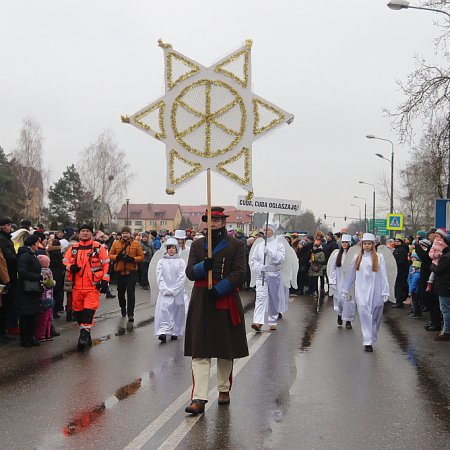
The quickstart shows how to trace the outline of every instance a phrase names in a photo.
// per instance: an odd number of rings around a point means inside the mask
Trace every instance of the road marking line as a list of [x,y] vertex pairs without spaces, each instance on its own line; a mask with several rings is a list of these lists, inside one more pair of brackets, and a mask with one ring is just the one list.
[[[180,424],[168,437],[162,445],[157,450],[172,450],[176,448],[182,440],[189,432],[193,428],[197,421],[201,418],[203,414],[198,414],[200,415],[187,417]],[[271,334],[264,334],[260,336],[255,344],[251,348],[252,351],[247,358],[239,360],[235,365],[233,371],[233,377],[237,376],[242,369],[256,353],[259,349],[269,337]],[[213,397],[217,392],[217,388],[215,385],[209,392],[208,397]],[[209,402],[205,406],[205,411],[215,403]]]
[[[137,436],[123,449],[126,450],[139,450],[155,435],[157,431],[167,423],[171,418],[174,415],[183,407],[188,399],[190,399],[192,391],[192,386],[191,386],[185,391],[155,419]],[[217,369],[216,364],[211,366],[210,378],[215,376]],[[253,331],[246,334],[247,341],[256,334]],[[252,349],[258,344],[255,344],[250,348]],[[242,359],[241,358],[235,366],[238,365]],[[247,360],[251,357],[251,353],[250,356],[246,358]]]

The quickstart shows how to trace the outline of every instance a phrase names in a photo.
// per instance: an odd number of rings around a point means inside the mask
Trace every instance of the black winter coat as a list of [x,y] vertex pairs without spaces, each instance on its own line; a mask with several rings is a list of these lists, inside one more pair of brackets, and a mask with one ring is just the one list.
[[18,271],[18,283],[16,293],[17,304],[21,315],[34,315],[40,312],[41,294],[24,293],[23,280],[38,281],[41,279],[41,266],[34,251],[29,247],[20,247],[18,251],[18,261],[17,265]]
[[437,266],[434,270],[436,276],[434,289],[434,293],[440,296],[446,297],[450,297],[450,248],[445,248]]
[[323,245],[323,251],[325,255],[326,259],[326,263],[327,263],[333,251],[339,248],[338,244],[335,239],[331,239],[333,240],[328,241],[324,244]]
[[393,252],[393,255],[396,261],[397,265],[397,278],[400,276],[407,277],[409,270],[410,263],[408,259],[409,247],[403,244],[399,246],[396,246]]

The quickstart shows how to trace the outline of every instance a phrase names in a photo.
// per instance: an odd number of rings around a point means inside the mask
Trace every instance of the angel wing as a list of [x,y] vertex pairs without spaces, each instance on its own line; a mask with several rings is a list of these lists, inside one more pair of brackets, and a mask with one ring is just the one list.
[[160,261],[164,254],[166,250],[164,243],[160,249],[155,252],[151,260],[149,267],[148,273],[148,277],[150,288],[151,304],[153,307],[156,303],[159,291],[157,281],[157,276],[156,271],[158,262]]
[[276,238],[283,244],[286,256],[280,270],[281,281],[285,287],[290,288],[292,284],[293,289],[297,289],[297,281],[298,263],[298,259],[294,249],[290,246],[285,237],[281,235]]
[[[328,261],[326,270],[328,275],[334,270],[333,267],[335,259],[336,254],[339,252],[339,249],[335,249],[331,254]],[[333,288],[329,285],[328,288],[329,296],[333,296],[334,292]]]
[[395,303],[395,283],[397,275],[397,265],[394,257],[391,250],[385,245],[381,245],[377,247],[377,252],[383,254],[385,260],[388,279],[390,294],[389,301]]
[[[194,285],[194,281],[189,280],[186,276],[184,287],[186,296],[187,296],[187,301],[188,303],[191,296],[191,293]],[[190,246],[186,246],[186,248],[185,249],[181,251],[180,257],[185,261],[186,265],[187,266],[190,250]]]
[[[360,245],[354,245],[347,251],[343,267],[344,280],[346,280],[347,276],[353,260],[356,255],[361,251],[361,249]],[[349,294],[351,299],[355,300],[355,291],[354,282],[350,290]]]
[[[260,237],[254,241],[254,242],[250,250],[249,256],[249,260],[251,259],[257,245],[262,242],[263,243],[264,243],[264,239]],[[256,273],[252,271],[251,274],[250,288],[251,287],[255,287],[256,285]]]

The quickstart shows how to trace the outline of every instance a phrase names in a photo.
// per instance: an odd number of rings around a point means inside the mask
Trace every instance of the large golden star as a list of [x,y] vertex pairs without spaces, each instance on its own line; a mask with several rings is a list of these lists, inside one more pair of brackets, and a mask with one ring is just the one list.
[[165,95],[141,109],[131,116],[122,116],[122,121],[132,125],[166,144],[167,170],[167,194],[174,194],[174,189],[208,168],[226,177],[253,194],[251,160],[252,143],[267,132],[284,123],[291,123],[294,116],[251,92],[251,53],[252,41],[247,40],[243,46],[211,66],[205,67],[174,50],[170,44],[165,44],[160,39],[159,44],[164,51],[165,65]]

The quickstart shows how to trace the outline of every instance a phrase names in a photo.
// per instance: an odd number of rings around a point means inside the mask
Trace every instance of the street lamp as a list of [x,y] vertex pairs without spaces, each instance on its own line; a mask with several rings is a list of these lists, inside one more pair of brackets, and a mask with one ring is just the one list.
[[403,0],[394,0],[387,3],[388,7],[393,10],[410,9],[424,10],[442,13],[447,15],[450,19],[450,13],[447,12],[442,10],[429,8],[424,7],[412,6],[409,5],[409,1]]
[[367,202],[365,198],[358,196],[354,196],[352,197],[356,199],[360,199],[364,200],[364,224],[365,228],[364,230],[366,233],[368,228],[367,225]]
[[393,142],[387,139],[383,138],[377,137],[371,134],[367,135],[366,134],[366,138],[371,139],[375,139],[385,141],[390,143],[391,145],[391,159],[386,158],[381,154],[377,153],[376,156],[380,157],[380,158],[390,162],[391,164],[391,178],[390,207],[390,211],[391,215],[393,213],[394,205],[394,146]]
[[126,226],[128,226],[129,216],[129,203],[130,199],[127,198],[126,201]]
[[[404,0],[393,0],[386,4],[389,8],[394,10],[407,9],[413,9],[429,11],[445,14],[450,20],[450,13],[439,9],[430,8],[414,6],[410,6],[408,1]],[[448,170],[449,178],[447,186],[447,198],[450,198],[450,100],[449,102],[448,126],[449,130],[448,155]]]
[[375,185],[364,181],[359,181],[359,184],[364,184],[372,186],[373,190],[373,219],[372,230],[373,234],[375,234],[374,229],[375,231],[375,199],[376,195],[375,190]]

